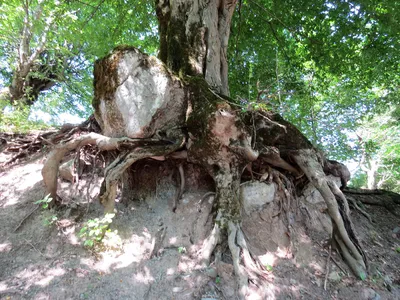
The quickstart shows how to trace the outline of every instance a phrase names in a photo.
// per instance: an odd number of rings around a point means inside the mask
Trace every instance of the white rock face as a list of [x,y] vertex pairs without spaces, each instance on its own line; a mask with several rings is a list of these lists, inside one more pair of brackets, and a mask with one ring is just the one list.
[[268,184],[264,182],[259,182],[249,182],[242,185],[240,189],[240,200],[242,204],[246,214],[249,215],[254,211],[260,210],[264,205],[273,201],[275,197],[276,187],[275,183]]
[[110,61],[116,61],[116,68],[118,83],[112,99],[97,99],[99,102],[98,118],[100,118],[103,132],[104,135],[115,137],[120,136],[127,136],[133,138],[148,137],[153,135],[156,130],[178,126],[186,112],[185,92],[179,79],[168,72],[161,61],[154,57],[150,57],[138,51],[132,50],[124,50],[115,53],[106,59]]

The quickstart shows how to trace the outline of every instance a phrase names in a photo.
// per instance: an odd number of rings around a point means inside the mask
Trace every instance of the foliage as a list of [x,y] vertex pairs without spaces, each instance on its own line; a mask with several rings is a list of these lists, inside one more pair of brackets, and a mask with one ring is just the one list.
[[[376,181],[376,188],[391,190],[395,192],[400,192],[400,107],[386,109],[384,113],[366,116],[358,129],[359,142],[356,148],[359,153],[358,157],[363,171],[359,171],[358,182],[352,181],[355,186],[365,186],[368,178],[368,171],[375,166],[376,172],[370,175],[377,177],[371,180]],[[364,177],[364,183],[362,180]]]
[[[344,160],[354,157],[357,153],[352,145],[355,141],[349,133],[355,131],[362,118],[367,114],[391,104],[398,105],[399,68],[398,59],[399,53],[395,50],[400,43],[398,23],[394,21],[398,15],[397,2],[381,1],[378,6],[367,1],[285,1],[243,0],[234,16],[229,54],[231,91],[233,96],[253,101],[257,100],[271,105],[286,118],[300,128],[311,141],[322,148],[335,158]],[[260,90],[265,91],[261,98],[257,97]]]
[[268,264],[267,264],[264,266],[267,271],[272,272],[273,270],[273,266],[272,266]]
[[52,201],[52,197],[51,199],[50,194],[46,195],[43,199],[41,199],[33,203],[36,204],[41,204],[43,209],[47,209],[48,208],[51,201]]
[[43,121],[41,120],[31,120],[29,117],[30,111],[29,107],[25,106],[18,107],[12,108],[7,112],[0,116],[0,131],[5,132],[26,133],[32,130],[42,130],[49,129],[51,126]]
[[[101,0],[91,2],[50,0],[46,1],[35,0],[31,1],[10,0],[0,2],[0,26],[2,30],[0,37],[0,86],[9,86],[24,64],[30,68],[27,78],[49,79],[55,84],[45,95],[41,94],[39,99],[42,103],[39,108],[55,115],[61,112],[67,112],[86,117],[91,113],[92,85],[92,67],[95,60],[104,55],[117,45],[122,44],[133,44],[149,53],[155,53],[157,42],[157,23],[151,2],[118,0],[107,1]],[[35,58],[29,65],[27,57]]]
[[179,247],[178,248],[178,252],[181,254],[186,253],[186,248],[182,246],[181,246]]
[[52,201],[52,198],[50,197],[50,193],[43,198],[43,199],[38,200],[33,204],[39,204],[45,211],[44,222],[43,222],[45,226],[49,226],[54,224],[58,219],[58,216],[52,212],[51,212],[48,210],[50,202]]
[[92,248],[96,247],[99,249],[103,248],[107,250],[112,249],[116,249],[121,247],[122,243],[117,230],[111,231],[108,226],[111,224],[115,214],[106,214],[102,219],[97,218],[88,220],[81,229],[79,233],[79,237],[83,239],[83,245]]
[[53,214],[54,215],[51,215],[45,218],[44,221],[44,225],[47,226],[53,225],[58,219],[57,215]]

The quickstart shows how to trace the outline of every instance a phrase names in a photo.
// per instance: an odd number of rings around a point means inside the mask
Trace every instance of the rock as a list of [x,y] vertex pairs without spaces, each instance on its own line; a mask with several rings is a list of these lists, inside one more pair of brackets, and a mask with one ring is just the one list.
[[74,159],[72,159],[60,165],[59,170],[59,174],[60,178],[61,178],[72,183],[73,183],[75,179],[74,168]]
[[379,294],[375,292],[372,288],[366,288],[362,290],[360,294],[361,295],[361,299],[366,300],[380,300],[381,298]]
[[341,279],[341,277],[339,273],[335,271],[334,271],[330,273],[329,276],[329,280],[334,283],[336,283],[340,281]]
[[183,288],[181,287],[173,287],[172,291],[175,293],[178,293],[183,291]]
[[218,274],[216,269],[214,268],[207,268],[205,272],[208,276],[212,278],[216,278]]
[[240,189],[240,200],[247,215],[249,215],[254,211],[260,210],[264,205],[273,201],[275,197],[276,187],[274,183],[268,184],[263,182],[259,182],[248,182],[242,185]]
[[[312,204],[325,203],[325,201],[320,193],[312,184],[308,184],[302,193],[304,199],[307,203]],[[341,186],[341,182],[340,178],[330,175],[327,177],[334,182],[339,187]]]
[[109,55],[95,63],[94,72],[95,95],[93,103],[96,119],[99,123],[104,135],[112,137],[127,136],[133,138],[140,138],[153,136],[159,130],[180,126],[185,119],[187,102],[184,88],[179,78],[171,74],[161,61],[156,58],[144,54],[134,47],[116,48],[110,55]]

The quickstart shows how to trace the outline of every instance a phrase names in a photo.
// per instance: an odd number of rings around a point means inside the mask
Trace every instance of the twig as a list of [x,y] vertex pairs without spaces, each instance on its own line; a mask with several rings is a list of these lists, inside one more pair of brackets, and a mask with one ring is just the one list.
[[16,227],[14,230],[15,233],[22,225],[26,220],[29,217],[41,206],[36,206],[33,210],[24,217]]
[[284,129],[285,133],[287,133],[286,125],[285,127],[284,125],[277,123],[279,122],[276,122],[265,116],[259,113],[257,113],[258,115],[262,117],[270,123],[274,125],[278,126]]
[[329,247],[329,251],[328,258],[326,264],[326,271],[324,285],[324,289],[326,292],[327,288],[327,283],[329,274],[330,264],[331,252],[332,248],[331,250],[331,244]]
[[216,193],[214,192],[207,192],[207,194],[206,192],[198,202],[196,205],[198,207],[198,211],[201,212],[201,205],[204,200],[209,196],[214,195],[215,197]]
[[36,251],[42,256],[46,258],[46,256],[40,251],[30,242],[24,238],[24,239],[26,242],[28,244]]
[[[345,274],[347,274],[347,273],[334,258],[331,254],[330,258],[341,271]],[[316,240],[316,244],[320,246],[324,251],[328,253],[328,251],[317,241]],[[306,210],[310,216],[310,212],[309,214],[307,207]]]

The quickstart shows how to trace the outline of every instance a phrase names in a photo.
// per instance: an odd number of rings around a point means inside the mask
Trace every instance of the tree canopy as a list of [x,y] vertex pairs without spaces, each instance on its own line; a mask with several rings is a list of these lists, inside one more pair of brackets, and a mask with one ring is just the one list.
[[[232,97],[245,106],[260,105],[278,112],[299,127],[312,142],[335,158],[343,160],[355,159],[365,165],[367,157],[379,157],[379,169],[377,181],[386,180],[388,189],[398,185],[399,175],[394,176],[399,164],[398,142],[399,138],[398,118],[399,96],[399,27],[400,1],[306,1],[241,0],[234,14],[228,53],[230,89]],[[114,47],[121,44],[131,44],[150,54],[158,55],[158,26],[154,4],[148,1],[116,0],[109,1],[99,0],[94,1],[22,0],[11,0],[0,3],[0,82],[2,93],[0,100],[2,125],[16,123],[17,118],[12,118],[4,112],[23,112],[20,118],[28,118],[30,110],[50,113],[56,121],[61,112],[86,117],[92,113],[91,103],[93,95],[92,80],[93,65],[95,60],[105,55]],[[19,83],[20,91],[5,97],[17,89]],[[360,176],[357,184],[365,184]]]

